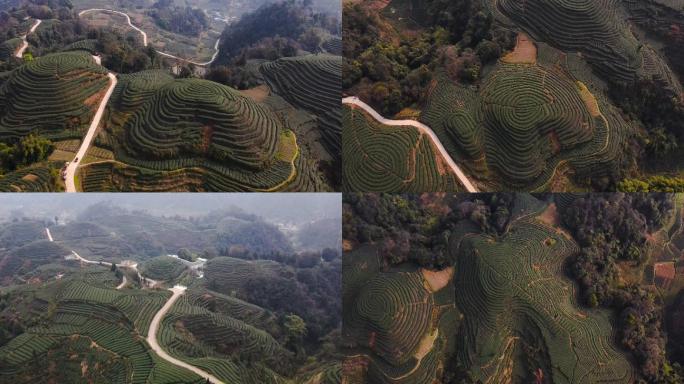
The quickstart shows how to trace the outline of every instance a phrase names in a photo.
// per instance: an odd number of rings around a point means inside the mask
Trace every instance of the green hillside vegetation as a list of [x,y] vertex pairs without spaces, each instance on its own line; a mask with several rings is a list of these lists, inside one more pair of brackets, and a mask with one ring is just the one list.
[[[50,283],[40,288],[22,288],[22,295],[13,294],[14,299],[31,301],[17,303],[33,309],[23,314],[29,319],[42,316],[42,321],[25,329],[23,333],[0,348],[0,361],[4,362],[0,371],[0,377],[16,382],[29,383],[40,373],[42,378],[73,382],[80,380],[85,372],[88,379],[104,382],[135,383],[203,383],[204,381],[193,374],[162,361],[151,352],[141,338],[145,336],[152,317],[168,297],[168,293],[144,291],[122,293],[110,287],[101,286],[102,282],[85,283],[78,280],[67,279]],[[49,315],[40,315],[38,309],[49,304],[55,307]],[[50,369],[51,364],[59,366],[59,370]]]
[[575,83],[560,71],[534,64],[511,64],[500,62],[481,86],[477,94],[450,84],[446,77],[441,79],[430,93],[421,120],[434,129],[454,158],[461,159],[474,175],[494,187],[528,190],[547,190],[564,177],[566,166],[574,171],[574,179],[582,183],[601,183],[601,177],[615,177],[630,136],[630,126],[602,99],[598,99],[580,82]]
[[[635,77],[643,77],[649,79],[653,76],[661,77],[670,80],[671,75],[667,66],[660,57],[637,39],[621,16],[618,5],[604,5],[590,0],[574,1],[560,0],[546,1],[536,0],[525,3],[524,7],[517,1],[504,0],[500,4],[499,9],[506,16],[516,21],[533,35],[534,39],[545,41],[565,51],[574,52],[581,52],[583,57],[594,67],[597,73],[615,83],[633,81]],[[571,39],[567,33],[570,29],[574,32]],[[599,40],[603,44],[592,44]],[[542,14],[546,17],[534,17]],[[675,87],[673,82],[670,86]]]
[[85,51],[91,54],[95,54],[97,52],[97,48],[98,40],[94,39],[83,39],[85,40],[80,40],[70,44],[64,47],[63,51]]
[[385,126],[377,122],[360,110],[347,106],[343,106],[343,123],[345,128],[342,137],[344,151],[343,174],[343,190],[349,191],[404,192],[439,191],[457,191],[462,190],[460,183],[435,148],[427,135],[423,135],[413,126]]
[[279,263],[268,260],[263,260],[251,261],[227,257],[220,257],[207,261],[205,277],[209,288],[218,292],[228,295],[243,297],[247,294],[246,289],[246,285],[250,279],[256,279],[260,277],[274,277],[283,271],[282,267]]
[[10,77],[0,88],[0,140],[16,140],[30,133],[39,133],[49,138],[81,137],[82,129],[88,125],[97,106],[98,99],[95,95],[104,90],[108,83],[105,69],[97,65],[87,53],[67,52],[48,55],[35,59],[13,71]]
[[682,75],[681,57],[683,17],[679,3],[652,1],[628,1],[605,3],[586,0],[521,1],[482,2],[435,0],[418,1],[394,0],[377,7],[362,3],[344,5],[345,32],[343,93],[361,98],[387,118],[413,116],[433,129],[450,155],[466,172],[480,190],[550,191],[640,189],[649,188],[637,185],[617,186],[627,178],[646,181],[651,176],[675,176],[680,172],[672,158],[681,156],[682,87],[677,75]]
[[[206,284],[193,286],[174,306],[168,316],[163,320],[160,331],[160,341],[173,356],[203,368],[227,382],[268,383],[292,382],[306,384],[313,377],[319,377],[325,383],[339,376],[339,365],[331,365],[311,372],[311,366],[304,368],[302,354],[332,347],[323,338],[339,324],[339,313],[328,313],[328,317],[336,320],[320,317],[320,323],[316,324],[316,317],[309,316],[319,310],[323,303],[312,286],[305,292],[300,286],[310,284],[301,277],[293,278],[293,270],[278,262],[262,260],[248,261],[225,257],[219,257],[209,261],[205,267]],[[290,324],[294,313],[295,323],[306,327],[303,334]],[[308,361],[327,361],[330,357],[322,354]],[[321,269],[317,278],[333,277]],[[257,287],[272,284],[272,290]],[[319,362],[312,367],[320,367]]]
[[[420,271],[413,268],[381,271],[379,258],[375,247],[363,247],[344,256],[343,303],[345,309],[343,333],[348,354],[355,357],[348,358],[350,383],[431,383],[438,379],[437,373],[440,360],[450,334],[459,325],[458,312],[454,306],[454,298],[443,290],[453,289],[452,285],[433,293]],[[368,361],[368,368],[362,368],[364,359]]]
[[185,156],[206,156],[213,160],[229,163],[252,169],[264,168],[266,161],[274,157],[281,128],[274,116],[264,108],[253,103],[232,89],[211,82],[194,80],[177,80],[160,88],[151,99],[145,102],[132,118],[124,127],[128,134],[127,148],[132,156],[163,159]]
[[[84,191],[327,191],[338,184],[339,172],[326,153],[325,147],[335,146],[333,157],[339,158],[339,112],[332,106],[339,96],[327,97],[313,111],[295,110],[277,96],[256,102],[231,88],[197,78],[205,74],[200,67],[186,63],[172,70],[173,60],[160,55],[152,46],[143,47],[136,31],[129,34],[113,25],[90,25],[86,29],[69,4],[37,4],[31,1],[22,1],[6,12],[0,29],[0,90],[0,140],[10,147],[31,133],[56,142],[82,138],[106,89],[108,70],[117,75],[118,84],[105,112],[102,126],[76,175],[76,189]],[[245,53],[230,58],[236,66],[249,72],[250,84],[263,84],[264,80],[258,69],[264,59],[275,60],[281,57],[318,52],[322,38],[339,35],[336,18],[313,11],[308,4],[287,4],[273,7],[308,23],[306,27],[288,19],[293,35],[286,38],[272,35],[270,30],[247,46],[255,56],[247,58]],[[222,24],[217,17],[221,12],[207,14],[199,8],[178,7],[182,14],[169,13],[175,6],[160,2],[150,9],[139,11],[157,21],[159,27],[207,40],[205,22]],[[0,186],[2,191],[52,191],[61,189],[58,177],[47,180],[42,169],[40,174],[14,174]],[[302,68],[318,76],[313,90],[334,88],[335,70],[339,79],[340,65],[328,60],[305,59]],[[38,18],[42,21],[35,31],[27,35],[29,46],[25,60],[11,58],[23,35]],[[163,35],[165,49],[174,52],[175,43],[187,45],[187,37]],[[13,166],[0,154],[0,175],[45,160]],[[289,54],[271,57],[269,50],[285,40],[289,41]],[[280,96],[285,97],[292,93],[300,103],[299,89],[286,84],[291,80],[283,79]],[[54,159],[65,160],[69,154],[60,149]],[[241,24],[251,30],[258,17]],[[309,131],[319,122],[322,134]],[[221,45],[219,61],[228,50]],[[148,21],[141,28],[156,30]],[[94,53],[98,55],[101,65],[95,62]],[[256,5],[240,7],[241,12]]]
[[262,64],[260,70],[271,90],[284,98],[295,106],[303,109],[317,116],[319,129],[322,143],[333,158],[339,161],[341,154],[341,116],[339,102],[341,91],[341,72],[342,60],[341,56],[323,55],[313,55],[283,58]]
[[[172,296],[167,288],[182,283],[187,289],[160,322],[156,338],[167,353],[216,376],[226,383],[331,384],[342,379],[337,350],[341,311],[339,292],[341,269],[339,255],[322,259],[320,252],[298,255],[290,249],[269,252],[267,246],[241,255],[256,261],[217,256],[230,248],[219,248],[220,234],[228,234],[230,225],[243,222],[272,231],[229,235],[234,245],[240,247],[240,235],[248,245],[260,236],[275,237],[269,244],[274,247],[280,242],[289,243],[289,237],[277,238],[274,228],[258,217],[235,208],[229,213],[214,212],[206,217],[162,217],[101,203],[83,211],[80,217],[65,221],[55,216],[40,220],[26,219],[0,223],[0,383],[62,382],[67,383],[92,382],[126,384],[204,384],[206,380],[158,356],[146,341],[153,318]],[[205,278],[195,278],[180,259],[158,255],[187,240],[188,249],[177,254],[198,253],[211,259],[204,267]],[[134,267],[116,266],[111,263],[124,260],[137,264],[143,277],[159,280],[153,287],[142,283]],[[88,260],[104,260],[99,263],[86,263],[73,257],[72,249]],[[50,228],[54,241],[47,240],[46,226]],[[258,259],[279,257],[281,261]]]
[[[99,204],[84,211],[79,218],[64,225],[50,227],[54,238],[87,259],[120,262],[124,260],[147,260],[160,255],[178,254],[179,249],[186,248],[192,253],[201,256],[206,253],[249,258],[268,255],[292,256],[294,252],[290,238],[274,226],[252,215],[229,214],[225,211],[217,211],[214,216],[202,216],[198,222],[185,218],[165,218],[133,212],[106,204]],[[323,248],[315,248],[318,252]],[[235,216],[243,217],[237,220]]]
[[[552,229],[529,220],[516,223],[503,237],[496,239],[483,235],[462,239],[455,235],[450,239],[451,249],[457,259],[455,281],[458,307],[464,312],[464,330],[459,340],[458,359],[472,368],[475,377],[484,380],[500,380],[507,376],[507,367],[514,363],[520,370],[528,356],[522,351],[538,349],[533,358],[552,381],[573,383],[599,382],[629,383],[633,381],[634,373],[629,361],[613,344],[613,332],[607,313],[579,310],[574,302],[572,283],[566,279],[559,279],[565,259],[577,251],[577,245]],[[528,374],[534,367],[528,367],[522,374]],[[520,319],[521,323],[516,325],[515,319]],[[514,369],[513,375],[521,374]],[[507,308],[506,303],[515,303]]]
[[332,38],[323,42],[321,46],[327,52],[334,55],[341,55],[342,53],[342,39],[338,38]]
[[84,190],[155,191],[189,190],[194,191],[267,191],[289,189],[319,190],[324,188],[314,166],[299,147],[297,138],[270,109],[243,96],[232,88],[200,79],[173,79],[162,71],[152,70],[123,76],[113,93],[109,129],[98,137],[96,145],[114,151],[116,161],[94,164],[83,169],[82,185]]
[[145,261],[140,267],[141,272],[144,276],[156,280],[169,281],[178,277],[186,268],[181,260],[168,256],[159,256]]
[[684,283],[679,268],[681,243],[681,199],[665,194],[557,194],[546,196],[510,193],[456,195],[439,193],[418,195],[352,194],[345,196],[343,236],[348,251],[343,255],[343,286],[345,373],[350,383],[518,383],[539,382],[568,383],[673,383],[681,381],[682,369],[677,351],[681,350],[681,297],[678,293]]
[[271,335],[229,315],[214,312],[181,298],[161,324],[160,341],[172,355],[208,370],[226,382],[236,382],[247,381],[273,383],[283,379],[281,375],[292,373],[294,355],[278,343]]
[[1,257],[0,279],[8,279],[19,278],[23,275],[29,273],[32,269],[44,264],[48,264],[52,262],[60,260],[71,253],[68,249],[60,245],[44,240],[38,240],[9,251],[4,251],[0,253]]
[[8,61],[12,57],[13,57],[18,48],[21,46],[22,40],[19,38],[14,38],[3,42],[0,45],[0,61]]
[[4,225],[0,230],[0,248],[11,248],[37,240],[46,238],[45,231],[43,223],[35,220],[26,220],[24,221],[17,221]]
[[0,176],[0,191],[5,192],[52,192],[59,191],[61,187],[58,186],[59,174],[59,169],[63,166],[63,162],[49,162],[45,163],[37,163],[32,165]]

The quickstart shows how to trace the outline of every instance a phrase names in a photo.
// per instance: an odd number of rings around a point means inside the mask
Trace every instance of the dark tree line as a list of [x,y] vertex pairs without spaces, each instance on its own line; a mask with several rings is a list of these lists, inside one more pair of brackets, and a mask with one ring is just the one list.
[[343,89],[352,91],[386,114],[392,114],[421,101],[436,69],[441,67],[455,81],[469,83],[478,82],[482,66],[497,59],[503,51],[512,48],[514,42],[513,33],[493,26],[493,17],[479,2],[463,1],[431,0],[421,2],[415,1],[409,2],[411,18],[421,25],[419,33],[406,34],[394,31],[378,14],[375,10],[369,9],[362,4],[344,4],[343,33],[344,44]]
[[645,245],[648,235],[661,227],[667,218],[672,214],[673,206],[672,195],[660,194],[624,194],[617,193],[601,195],[595,194],[575,200],[561,212],[563,223],[571,232],[581,248],[580,253],[568,262],[569,272],[580,284],[582,298],[589,307],[601,306],[612,309],[617,315],[618,336],[622,346],[633,354],[638,361],[641,379],[650,383],[674,383],[683,380],[669,364],[665,354],[665,340],[663,330],[663,305],[656,292],[639,284],[620,284],[618,266],[619,262],[643,263],[645,256]]
[[[288,0],[264,5],[255,11],[242,16],[239,21],[227,27],[222,33],[220,47],[220,54],[217,58],[217,65],[225,65],[230,63],[233,58],[245,55],[249,58],[257,58],[259,50],[275,51],[281,55],[296,54],[296,48],[303,48],[311,51],[316,50],[320,40],[314,32],[315,28],[322,28],[333,34],[339,34],[339,22],[335,17],[313,11],[311,7],[310,1]],[[285,51],[276,49],[275,43],[282,45]],[[269,44],[268,39],[272,39],[273,43]]]
[[173,0],[158,0],[147,13],[155,20],[158,26],[166,30],[188,36],[199,36],[203,31],[207,29],[209,25],[209,21],[203,10],[198,8],[173,6]]

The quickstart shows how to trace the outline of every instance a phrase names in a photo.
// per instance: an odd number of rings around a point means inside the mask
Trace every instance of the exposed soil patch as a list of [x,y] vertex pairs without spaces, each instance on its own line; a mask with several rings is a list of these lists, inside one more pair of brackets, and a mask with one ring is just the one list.
[[526,64],[535,64],[537,57],[537,48],[533,41],[524,33],[518,33],[517,40],[514,50],[503,57],[502,61],[507,63]]
[[557,208],[555,203],[551,203],[545,210],[538,218],[544,223],[550,226],[555,227],[559,225],[559,220],[558,215]]
[[33,182],[34,182],[38,180],[38,176],[37,176],[33,174],[28,174],[24,176],[23,175],[22,180],[26,181]]
[[430,292],[436,292],[440,290],[446,286],[451,280],[454,274],[454,267],[452,266],[440,271],[434,271],[426,269],[421,269],[421,273],[428,284]]
[[250,98],[256,102],[264,102],[269,95],[270,91],[269,87],[265,85],[259,85],[259,86],[245,90],[240,91],[243,95]]

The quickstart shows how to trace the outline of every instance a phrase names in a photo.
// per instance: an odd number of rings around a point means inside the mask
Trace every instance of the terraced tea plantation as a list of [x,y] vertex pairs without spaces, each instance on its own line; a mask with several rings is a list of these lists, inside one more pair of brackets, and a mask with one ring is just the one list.
[[602,99],[597,99],[583,83],[575,81],[560,71],[535,64],[512,64],[500,62],[484,82],[477,94],[450,84],[446,80],[438,83],[431,92],[421,120],[432,127],[450,152],[490,188],[507,188],[525,190],[554,190],[571,171],[575,180],[610,174],[616,168],[630,131],[629,125]]
[[[0,218],[0,352],[0,383],[58,382],[63,383],[169,384],[244,383],[335,384],[342,379],[336,344],[340,326],[339,289],[341,263],[338,255],[326,261],[319,254],[304,267],[293,250],[285,252],[288,263],[256,258],[274,256],[275,252],[248,252],[242,243],[247,235],[230,234],[231,248],[221,249],[219,245],[231,225],[253,223],[249,239],[263,243],[261,249],[268,249],[267,244],[275,245],[274,233],[259,232],[258,222],[265,226],[264,220],[240,210],[234,216],[217,213],[189,218],[156,216],[119,207],[108,210],[103,204],[83,211],[58,225],[59,218]],[[241,254],[245,259],[214,255],[209,261],[198,256],[204,247]],[[168,255],[168,249],[177,249],[178,243],[186,247],[177,252],[186,259]],[[283,243],[292,241],[281,233]]]
[[16,69],[0,88],[0,140],[7,141],[16,140],[30,133],[39,133],[49,138],[80,138],[84,133],[84,128],[88,126],[98,105],[98,94],[106,89],[108,82],[105,69],[95,63],[92,57],[84,52],[66,52],[53,54],[38,58]]
[[[222,83],[202,79],[214,60],[196,65],[178,58],[187,74],[171,64],[172,56],[155,53],[130,41],[126,49],[111,46],[76,27],[63,20],[35,20],[27,16],[24,23],[11,36],[34,24],[37,29],[27,31],[27,37],[12,38],[0,44],[0,61],[3,65],[0,81],[0,144],[12,147],[31,134],[51,141],[57,149],[36,160],[10,159],[0,164],[0,190],[5,191],[189,191],[265,192],[294,191],[316,192],[338,189],[341,154],[341,115],[339,107],[341,68],[341,40],[327,36],[326,45],[332,54],[307,54],[275,60],[251,60],[244,66],[257,85],[243,93]],[[83,158],[76,162],[79,152]]]
[[[343,103],[356,97],[369,105],[377,123],[399,120],[427,126],[445,149],[448,158],[462,168],[469,182],[479,191],[513,191],[552,192],[614,190],[623,179],[640,180],[653,176],[672,178],[682,169],[680,161],[664,161],[679,156],[683,104],[680,32],[684,25],[681,2],[589,0],[476,1],[474,7],[460,1],[447,5],[435,0],[420,2],[396,0],[381,3],[347,2],[344,9],[348,19],[344,62]],[[398,188],[396,177],[405,177],[394,157],[407,151],[399,145],[382,147],[378,135],[358,135],[360,121],[346,118],[343,122],[343,137],[355,136],[358,140],[343,148],[346,172],[348,161],[354,169],[344,174],[346,190],[391,192],[413,190]],[[420,192],[449,192],[449,185],[434,180],[414,186]],[[389,160],[384,165],[395,173],[368,159],[364,148],[373,148]],[[404,125],[385,130],[403,136]],[[430,155],[429,147],[415,151],[425,157]],[[358,180],[371,180],[377,184],[366,185]]]
[[325,55],[308,55],[308,56],[284,58],[261,65],[260,70],[272,92],[278,94],[297,107],[303,109],[316,116],[321,141],[330,156],[339,161],[341,154],[341,117],[339,100],[341,92],[341,71],[342,60],[341,56]]
[[[344,374],[349,383],[435,383],[457,374],[482,383],[524,383],[533,381],[560,383],[633,383],[638,376],[636,367],[627,352],[616,343],[614,319],[608,310],[586,307],[576,301],[576,285],[565,273],[566,262],[579,252],[579,246],[569,233],[557,223],[556,206],[526,195],[513,200],[508,224],[502,232],[484,230],[473,220],[451,216],[445,233],[438,236],[445,246],[445,255],[454,264],[438,270],[418,266],[413,262],[396,262],[396,256],[377,244],[392,247],[392,242],[382,237],[352,245],[343,257],[343,332],[345,353]],[[408,199],[430,201],[430,208],[435,210],[443,199],[440,195]],[[380,197],[362,194],[358,199],[370,199],[363,204],[370,206]],[[345,225],[352,226],[359,221],[350,220]],[[459,206],[465,210],[469,203]]]
[[410,126],[400,127],[385,126],[375,121],[359,109],[343,106],[343,123],[345,127],[342,137],[344,152],[343,173],[344,191],[353,191],[402,192],[439,191],[458,191],[463,190],[456,177],[435,149],[429,137],[420,133],[416,128]]
[[174,79],[163,71],[151,70],[123,76],[113,93],[108,129],[97,138],[95,148],[113,151],[114,161],[102,161],[83,167],[81,187],[86,191],[108,190],[125,191],[170,191],[179,190],[202,191],[247,191],[318,190],[326,188],[307,153],[300,148],[297,136],[269,107],[252,101],[230,87],[199,79]]
[[156,280],[169,281],[178,277],[186,268],[182,261],[179,259],[168,256],[159,256],[144,262],[141,266],[142,273],[150,278]]
[[[427,95],[419,120],[432,129],[452,159],[465,168],[469,178],[483,190],[553,190],[566,188],[578,181],[614,174],[632,132],[630,127],[607,101],[594,95],[583,82],[574,80],[561,70],[539,64],[520,64],[501,61],[495,66],[477,91],[454,84],[440,72]],[[432,160],[435,151],[421,139],[406,137],[403,144],[390,145],[386,137],[405,135],[404,130],[417,136],[416,130],[402,127],[382,127],[372,119],[359,116],[344,119],[344,149],[348,159],[345,163],[345,189],[355,191],[457,191],[460,185],[445,171],[444,160]],[[407,188],[397,186],[407,180],[415,181]],[[406,167],[413,168],[414,164],[424,170],[407,171]],[[369,159],[374,157],[383,160],[382,165]],[[372,126],[381,127],[373,133]],[[364,179],[376,184],[364,184]]]

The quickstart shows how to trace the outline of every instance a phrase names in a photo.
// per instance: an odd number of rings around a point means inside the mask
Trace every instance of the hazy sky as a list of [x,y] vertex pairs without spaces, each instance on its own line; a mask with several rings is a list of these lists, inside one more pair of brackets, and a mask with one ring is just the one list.
[[74,217],[87,207],[103,201],[109,202],[130,210],[145,210],[153,214],[170,216],[177,214],[185,216],[200,215],[232,206],[237,206],[248,212],[259,215],[270,221],[299,223],[306,222],[319,218],[341,218],[341,194],[335,193],[163,193],[92,193],[82,194],[35,193],[33,194],[0,194],[0,218],[7,218],[12,215],[20,214],[31,217],[48,217],[56,215],[63,217]]

